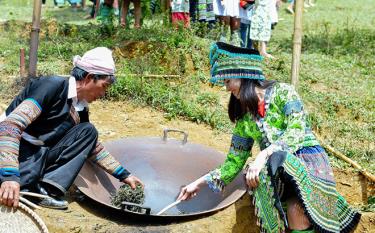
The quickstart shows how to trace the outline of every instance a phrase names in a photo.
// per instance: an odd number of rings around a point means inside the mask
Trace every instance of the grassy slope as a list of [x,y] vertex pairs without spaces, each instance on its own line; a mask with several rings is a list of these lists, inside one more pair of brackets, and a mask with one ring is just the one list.
[[[375,135],[375,118],[373,110],[375,106],[375,65],[373,53],[375,49],[375,31],[372,26],[375,22],[375,7],[371,0],[355,1],[321,0],[316,7],[308,10],[304,15],[304,36],[299,91],[303,97],[310,113],[314,129],[325,137],[326,141],[342,152],[358,161],[373,172],[375,155],[374,141]],[[223,104],[228,96],[219,89],[208,89],[204,83],[207,79],[207,57],[209,40],[198,38],[189,32],[177,33],[169,29],[163,29],[158,25],[140,31],[124,30],[116,31],[110,36],[101,36],[109,31],[94,25],[83,27],[65,25],[60,27],[53,21],[42,26],[42,41],[40,47],[38,69],[42,74],[67,73],[71,65],[70,60],[72,56],[95,46],[101,45],[118,48],[115,52],[119,72],[125,73],[181,74],[184,78],[180,80],[154,80],[147,79],[141,82],[139,78],[121,79],[111,93],[113,97],[120,98],[125,97],[160,108],[165,111],[167,117],[184,116],[191,120],[205,122],[216,128],[228,130],[232,127],[228,124]],[[286,19],[279,22],[273,33],[273,37],[270,43],[270,52],[278,58],[267,62],[266,72],[270,78],[288,82],[290,77],[291,51],[291,38],[293,27],[293,18],[282,10],[280,17]],[[9,75],[17,75],[18,58],[17,54],[20,47],[27,47],[27,38],[29,30],[21,30],[23,26],[10,26],[6,28],[11,32],[2,31],[0,35],[0,69]],[[30,20],[32,14],[30,1],[12,1],[12,7],[9,2],[0,0],[0,7],[6,9],[3,19]],[[55,18],[60,22],[69,22],[77,24],[88,24],[80,19],[85,12],[72,13],[69,8],[60,9],[44,8],[43,13],[45,19]],[[10,81],[3,78],[3,90]],[[336,165],[345,165],[337,160],[333,160]],[[135,44],[127,43],[136,40]]]

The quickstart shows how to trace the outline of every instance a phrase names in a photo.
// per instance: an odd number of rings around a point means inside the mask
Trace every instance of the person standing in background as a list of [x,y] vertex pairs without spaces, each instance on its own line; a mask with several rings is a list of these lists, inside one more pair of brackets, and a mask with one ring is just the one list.
[[230,32],[230,38],[229,40],[232,45],[240,46],[241,42],[240,29],[240,0],[214,0],[214,5],[213,3],[214,11],[215,15],[218,16],[219,20],[221,24],[220,32],[219,41],[224,42],[228,42],[227,36],[229,28]]
[[191,27],[190,26],[190,15],[189,11],[190,5],[189,0],[172,0],[171,3],[171,14],[172,22],[173,26],[177,28],[179,23],[182,22],[185,28]]
[[126,27],[127,25],[127,17],[129,9],[130,2],[132,1],[134,5],[134,18],[135,16],[134,28],[138,29],[141,28],[141,14],[142,16],[141,7],[141,0],[122,0],[121,11],[121,16],[120,20],[121,26]]

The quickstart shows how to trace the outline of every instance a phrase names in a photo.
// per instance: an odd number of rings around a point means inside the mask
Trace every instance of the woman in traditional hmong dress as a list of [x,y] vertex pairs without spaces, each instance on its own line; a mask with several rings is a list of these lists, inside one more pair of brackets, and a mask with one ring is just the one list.
[[[230,150],[224,163],[216,169],[208,173],[182,189],[178,199],[185,200],[194,197],[204,183],[214,191],[218,192],[223,190],[237,175],[244,167],[247,159],[251,156],[251,149],[255,141],[259,143],[261,151],[249,166],[246,173],[246,182],[254,201],[256,212],[262,232],[284,232],[288,228],[295,232],[350,232],[356,225],[360,218],[360,214],[349,206],[343,197],[337,192],[332,170],[327,155],[313,134],[307,121],[302,101],[293,87],[287,84],[266,80],[262,72],[261,64],[262,58],[256,50],[235,47],[227,44],[218,42],[211,47],[210,56],[212,83],[217,84],[224,84],[231,93],[228,111],[230,120],[235,123]],[[282,203],[287,203],[284,211]]]

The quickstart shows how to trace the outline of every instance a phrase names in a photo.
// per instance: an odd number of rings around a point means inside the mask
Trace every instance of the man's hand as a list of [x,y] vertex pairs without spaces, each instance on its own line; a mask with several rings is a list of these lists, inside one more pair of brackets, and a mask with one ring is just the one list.
[[18,207],[20,192],[20,185],[18,182],[14,181],[5,181],[1,184],[0,191],[0,203],[6,206],[12,207]]
[[132,189],[136,189],[137,184],[139,184],[143,187],[141,188],[144,188],[144,185],[142,181],[138,178],[135,176],[131,175],[129,176],[122,181],[123,182],[131,186]]

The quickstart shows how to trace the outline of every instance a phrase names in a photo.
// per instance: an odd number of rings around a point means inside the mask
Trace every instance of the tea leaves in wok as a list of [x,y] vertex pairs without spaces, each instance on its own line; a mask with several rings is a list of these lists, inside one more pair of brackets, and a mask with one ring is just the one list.
[[[111,204],[117,207],[121,207],[121,203],[125,201],[125,202],[129,202],[137,204],[143,204],[145,200],[145,195],[141,185],[137,185],[136,189],[133,190],[128,184],[125,184],[121,186],[120,187],[115,194],[111,194]],[[140,208],[135,206],[128,206],[127,209],[131,211],[139,211]]]

